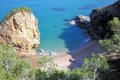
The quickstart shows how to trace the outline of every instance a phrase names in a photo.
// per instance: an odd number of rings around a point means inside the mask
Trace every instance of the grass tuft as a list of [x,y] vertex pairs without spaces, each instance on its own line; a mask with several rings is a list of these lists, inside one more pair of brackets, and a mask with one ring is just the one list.
[[32,12],[32,10],[30,8],[26,7],[20,7],[22,8],[17,8],[12,10],[5,16],[3,18],[0,22],[0,24],[4,22],[10,18],[12,16],[17,13],[21,11]]

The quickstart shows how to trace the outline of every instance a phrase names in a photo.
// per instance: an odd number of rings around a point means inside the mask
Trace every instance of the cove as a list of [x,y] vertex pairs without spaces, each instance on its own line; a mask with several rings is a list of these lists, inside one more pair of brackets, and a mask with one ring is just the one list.
[[84,33],[84,30],[81,29],[75,26],[71,26],[65,25],[65,20],[73,18],[78,15],[84,15],[88,16],[93,8],[106,6],[107,5],[112,3],[116,1],[114,0],[78,0],[31,0],[27,1],[23,0],[11,0],[13,1],[7,0],[1,0],[0,3],[0,20],[4,16],[11,10],[15,8],[25,6],[30,7],[33,11],[36,17],[38,18],[39,22],[39,28],[41,35],[41,39],[39,48],[47,51],[62,52],[69,52],[85,44],[89,39]]

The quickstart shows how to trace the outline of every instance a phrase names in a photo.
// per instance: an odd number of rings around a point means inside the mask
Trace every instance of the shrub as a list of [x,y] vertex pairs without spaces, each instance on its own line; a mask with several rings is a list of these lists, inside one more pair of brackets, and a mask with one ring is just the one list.
[[108,66],[106,58],[101,55],[95,55],[93,54],[91,58],[87,59],[88,58],[84,59],[84,61],[82,67],[74,70],[73,71],[69,71],[59,70],[55,68],[53,70],[53,67],[51,71],[50,69],[52,68],[49,68],[49,70],[45,70],[40,68],[36,70],[35,77],[36,80],[94,80],[98,79],[98,74],[99,74],[98,70],[101,70],[108,69],[109,66]]
[[37,69],[35,75],[35,80],[48,80],[48,73],[45,71],[40,70],[42,69]]
[[109,21],[108,24],[108,25],[114,33],[115,34],[119,34],[120,30],[120,22],[119,18],[115,17],[114,16],[113,20]]
[[101,70],[108,69],[109,68],[106,58],[104,57],[100,54],[94,55],[96,54],[92,54],[92,57],[88,59],[86,58],[84,59],[81,69],[82,74],[81,75],[83,80],[94,80],[98,79],[98,77],[99,71],[97,70]]
[[20,58],[19,56],[18,58],[17,52],[14,50],[15,49],[7,44],[0,44],[0,79],[3,80],[15,80],[19,78],[28,68],[29,70],[29,64],[25,61]]
[[103,45],[103,47],[105,47],[109,52],[110,53],[120,53],[120,46],[119,48],[120,44],[120,22],[119,18],[115,17],[116,18],[112,18],[114,19],[110,21],[109,20],[108,25],[114,33],[111,38],[98,41],[101,42],[99,43]]

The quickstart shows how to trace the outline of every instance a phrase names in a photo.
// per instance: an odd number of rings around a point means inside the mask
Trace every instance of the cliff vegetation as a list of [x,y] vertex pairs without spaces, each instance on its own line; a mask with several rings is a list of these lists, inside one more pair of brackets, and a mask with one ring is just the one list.
[[20,8],[16,8],[12,10],[5,16],[3,18],[0,22],[1,23],[5,22],[7,20],[12,16],[17,13],[22,11],[31,12],[32,14],[32,10],[30,8],[26,7],[22,7]]

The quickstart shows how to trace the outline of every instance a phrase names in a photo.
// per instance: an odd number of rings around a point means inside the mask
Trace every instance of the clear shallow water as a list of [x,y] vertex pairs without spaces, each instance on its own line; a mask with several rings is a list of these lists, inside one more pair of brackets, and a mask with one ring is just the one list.
[[40,48],[49,51],[57,51],[61,52],[65,51],[69,51],[73,50],[77,48],[81,45],[86,41],[90,38],[88,38],[86,37],[83,32],[85,32],[77,27],[71,26],[67,26],[66,27],[64,19],[69,19],[73,18],[77,15],[89,15],[89,14],[93,8],[105,6],[114,2],[116,1],[114,0],[28,0],[30,1],[22,0],[0,0],[0,19],[7,14],[10,10],[15,8],[18,7],[26,6],[31,8],[33,11],[36,17],[38,18],[39,22],[39,28],[41,35],[41,41]]

